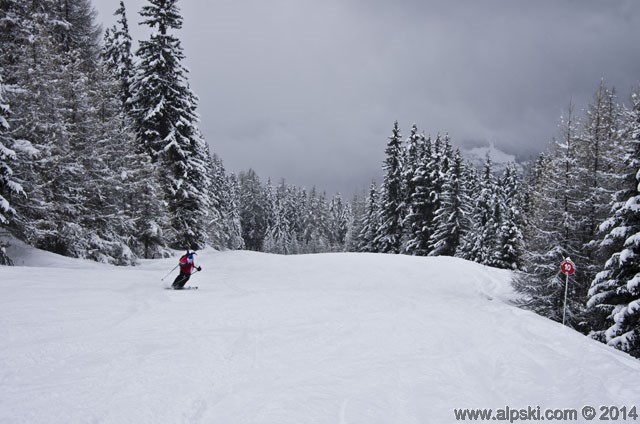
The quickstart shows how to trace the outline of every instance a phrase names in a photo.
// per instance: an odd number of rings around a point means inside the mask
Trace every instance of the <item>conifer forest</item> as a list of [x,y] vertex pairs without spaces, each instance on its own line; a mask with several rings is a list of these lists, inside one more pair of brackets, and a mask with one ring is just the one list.
[[[0,0],[0,231],[40,249],[64,255],[123,266],[136,265],[140,259],[169,257],[174,249],[243,249],[280,254],[300,254],[349,251],[424,256],[452,256],[511,271],[521,307],[562,323],[566,279],[559,271],[560,261],[569,256],[577,265],[577,273],[569,278],[567,325],[577,331],[640,358],[640,91],[619,93],[604,80],[595,81],[592,101],[587,105],[568,104],[558,119],[558,132],[538,158],[497,168],[488,155],[481,169],[468,162],[445,129],[421,128],[417,124],[389,122],[388,138],[374,141],[384,150],[383,178],[349,197],[263,178],[252,170],[230,173],[199,130],[198,96],[190,87],[179,33],[184,23],[176,0],[149,0],[141,11],[129,11],[120,0],[116,26],[102,30],[90,0]],[[128,27],[134,14],[152,33],[135,47]],[[11,265],[11,258],[1,249],[0,264]]]

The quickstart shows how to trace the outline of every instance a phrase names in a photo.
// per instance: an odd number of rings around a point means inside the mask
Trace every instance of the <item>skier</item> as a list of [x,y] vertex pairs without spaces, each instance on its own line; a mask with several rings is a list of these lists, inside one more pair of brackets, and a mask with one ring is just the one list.
[[198,271],[202,271],[200,266],[196,266],[195,261],[195,257],[196,253],[187,250],[186,254],[181,257],[179,261],[180,273],[174,281],[172,285],[172,289],[182,289],[188,280],[189,280],[194,268]]

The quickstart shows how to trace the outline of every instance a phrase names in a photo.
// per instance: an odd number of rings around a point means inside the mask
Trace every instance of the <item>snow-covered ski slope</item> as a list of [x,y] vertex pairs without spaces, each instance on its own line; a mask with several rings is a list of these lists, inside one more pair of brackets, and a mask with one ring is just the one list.
[[33,266],[0,267],[0,423],[272,423],[455,423],[454,408],[525,408],[529,405],[545,408],[581,408],[585,405],[639,406],[638,384],[639,362],[538,316],[510,305],[509,273],[452,258],[425,258],[368,254],[330,254],[286,257],[246,252],[201,251],[198,259],[204,270],[191,279],[201,289],[180,292],[164,290],[160,278],[177,263],[177,258],[147,262],[135,268],[119,268],[37,252],[23,246],[15,263]]

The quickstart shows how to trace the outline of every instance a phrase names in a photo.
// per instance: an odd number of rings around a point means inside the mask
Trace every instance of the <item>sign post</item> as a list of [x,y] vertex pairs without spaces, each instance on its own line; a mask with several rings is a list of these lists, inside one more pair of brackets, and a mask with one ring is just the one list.
[[568,286],[569,276],[574,274],[576,270],[575,264],[571,260],[568,256],[563,261],[560,266],[561,272],[565,274],[566,278],[565,279],[565,295],[564,299],[563,320],[563,326],[565,325],[566,317],[566,308],[568,292]]

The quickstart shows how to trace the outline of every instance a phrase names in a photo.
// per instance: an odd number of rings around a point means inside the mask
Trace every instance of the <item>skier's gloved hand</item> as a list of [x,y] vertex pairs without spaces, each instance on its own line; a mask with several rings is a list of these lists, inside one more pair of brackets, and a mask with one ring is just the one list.
[[201,271],[202,269],[199,265],[197,268],[198,271]]

